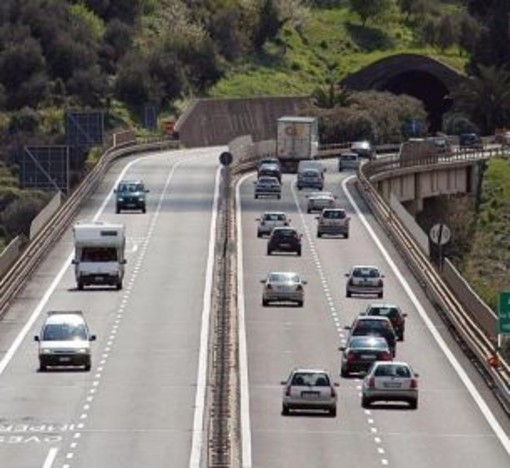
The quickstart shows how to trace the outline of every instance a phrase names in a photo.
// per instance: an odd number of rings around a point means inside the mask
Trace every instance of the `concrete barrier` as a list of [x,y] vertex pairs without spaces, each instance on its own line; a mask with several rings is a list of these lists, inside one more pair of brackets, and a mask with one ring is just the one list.
[[19,255],[21,243],[21,237],[17,235],[0,254],[0,277],[4,276],[4,275],[15,262]]
[[50,201],[39,213],[32,221],[30,227],[29,239],[32,240],[35,236],[53,216],[57,212],[61,205],[62,201],[62,193],[59,191]]

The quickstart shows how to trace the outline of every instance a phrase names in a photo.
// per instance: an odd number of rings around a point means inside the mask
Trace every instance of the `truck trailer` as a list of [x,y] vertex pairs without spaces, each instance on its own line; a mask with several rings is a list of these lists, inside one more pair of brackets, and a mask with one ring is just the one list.
[[319,144],[318,127],[318,118],[312,117],[283,116],[277,120],[277,156],[280,162],[282,172],[289,173],[296,173],[298,167],[299,161],[315,159],[318,153]]
[[102,222],[97,221],[88,223],[80,222],[73,226],[75,254],[72,262],[75,268],[75,277],[79,291],[89,285],[106,285],[115,286],[118,290],[122,289],[123,278],[126,261],[125,256],[125,225]]

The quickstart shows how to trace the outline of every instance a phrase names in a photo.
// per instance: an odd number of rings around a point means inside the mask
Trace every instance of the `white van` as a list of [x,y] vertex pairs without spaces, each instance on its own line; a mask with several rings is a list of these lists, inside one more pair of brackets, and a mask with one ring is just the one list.
[[347,152],[341,154],[338,158],[338,167],[339,173],[346,169],[357,170],[360,162],[358,154],[353,152]]
[[75,256],[72,262],[75,267],[75,276],[78,289],[82,290],[86,285],[108,285],[115,286],[118,290],[122,289],[122,285],[126,261],[125,256],[125,230],[124,225],[101,222],[93,222],[91,223],[77,223],[73,227],[75,250]]

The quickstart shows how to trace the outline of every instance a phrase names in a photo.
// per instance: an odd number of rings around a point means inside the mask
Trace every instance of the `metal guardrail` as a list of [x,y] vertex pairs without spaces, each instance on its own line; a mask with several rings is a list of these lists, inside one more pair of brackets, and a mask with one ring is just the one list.
[[70,224],[84,199],[91,194],[112,162],[121,157],[141,152],[161,150],[178,146],[178,142],[166,140],[139,144],[128,143],[107,149],[99,161],[55,214],[30,242],[13,265],[0,280],[0,318],[4,315],[11,302],[19,291],[23,288],[36,267],[49,251],[51,245],[58,240],[65,230]]
[[[397,247],[437,310],[449,325],[451,330],[463,348],[473,359],[477,367],[490,385],[506,412],[510,414],[510,367],[497,350],[494,343],[486,336],[482,329],[463,308],[463,306],[448,287],[437,270],[419,247],[413,238],[390,208],[388,204],[371,184],[370,177],[385,171],[391,171],[395,169],[396,160],[389,164],[378,164],[380,161],[374,161],[361,166],[358,172],[358,185],[359,191],[385,231]],[[499,359],[500,367],[494,367],[489,364],[489,359],[495,356]],[[494,153],[490,151],[483,154],[478,153],[477,159],[488,157]],[[474,159],[472,154],[463,153],[462,160],[469,158]]]

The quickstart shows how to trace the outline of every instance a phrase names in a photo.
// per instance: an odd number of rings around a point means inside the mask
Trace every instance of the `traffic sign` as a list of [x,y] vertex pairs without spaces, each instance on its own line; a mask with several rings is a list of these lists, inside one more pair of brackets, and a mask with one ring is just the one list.
[[233,159],[233,157],[231,153],[229,152],[223,152],[222,154],[221,152],[219,159],[221,164],[225,166],[227,166],[231,164]]
[[450,241],[451,237],[451,231],[447,225],[443,223],[436,224],[430,229],[429,234],[431,241],[436,244],[441,246],[446,244]]
[[499,296],[499,334],[510,334],[510,290],[505,292],[501,292]]

